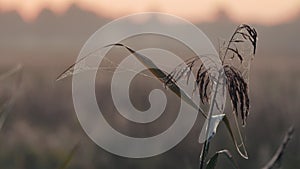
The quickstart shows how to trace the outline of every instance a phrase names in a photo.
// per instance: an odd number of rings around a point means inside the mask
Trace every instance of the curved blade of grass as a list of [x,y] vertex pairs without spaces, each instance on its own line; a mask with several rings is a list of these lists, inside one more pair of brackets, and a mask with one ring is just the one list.
[[285,150],[289,142],[292,138],[294,132],[294,128],[292,127],[290,127],[283,140],[281,144],[272,158],[262,169],[272,169],[276,167],[276,166],[280,167],[280,163]]
[[71,150],[66,158],[62,164],[58,169],[66,169],[71,161],[78,150],[80,146],[80,143],[77,143]]
[[[149,68],[150,72],[159,80],[163,83],[165,83],[165,79],[167,79],[167,74],[163,71],[158,68],[152,61],[145,56],[139,53],[125,45],[123,44],[118,43],[114,44],[111,44],[104,47],[119,46],[123,47],[126,49],[138,59],[145,67]],[[207,116],[201,108],[195,104],[192,100],[176,83],[172,82],[169,83],[171,83],[168,87],[171,91],[175,93],[178,97],[182,99],[187,103],[197,110],[206,118]]]
[[[135,71],[135,70],[128,68],[121,68],[111,60],[105,57],[102,59],[104,60],[111,64],[112,64],[112,66],[100,67],[92,67],[85,65],[85,59],[86,59],[94,52],[100,51],[101,50],[106,47],[101,47],[103,48],[98,48],[92,52],[80,59],[76,62],[74,63],[57,76],[56,81],[59,81],[68,77],[87,71],[92,71],[97,70],[116,73],[129,72],[133,72],[144,77],[155,79],[156,79],[156,77],[150,76],[144,73],[138,72]],[[118,69],[121,69],[117,72],[115,69],[118,67]],[[74,67],[77,66],[76,68]]]
[[243,158],[248,159],[248,154],[242,137],[240,132],[238,124],[236,125],[238,134],[238,138],[236,138],[234,133],[231,127],[228,117],[227,118],[226,114],[222,120],[224,123],[233,141],[236,148],[239,153]]
[[58,81],[70,76],[75,75],[73,74],[77,72],[75,71],[79,72],[77,73],[81,72],[81,70],[77,70],[73,69],[75,68],[75,65],[77,65],[84,61],[87,58],[96,52],[101,50],[105,47],[100,47],[102,48],[98,48],[92,51],[82,58],[68,67],[67,69],[60,74],[59,75],[56,79],[56,81]]
[[227,150],[223,150],[216,152],[214,156],[207,162],[207,166],[206,169],[215,169],[219,156],[220,155],[226,155],[224,156],[228,158],[226,159],[229,159],[232,164],[233,164],[234,168],[238,169],[238,165],[237,164],[233,158],[233,157],[229,151]]
[[[115,46],[119,46],[123,47],[129,51],[132,54],[145,66],[151,69],[149,69],[152,74],[163,83],[165,83],[165,79],[167,79],[167,74],[161,70],[149,59],[143,55],[137,52],[125,45],[118,43],[115,44],[111,44],[97,49],[89,53],[85,56],[70,66],[64,71],[60,74],[58,76],[55,81],[58,81],[70,76],[71,76],[82,71],[83,70],[75,70],[75,66],[79,64],[84,61],[84,60],[95,52],[102,50],[104,48]],[[169,86],[170,90],[174,92],[177,96],[181,98],[190,105],[197,110],[206,118],[207,116],[201,108],[195,104],[189,96],[183,91],[178,87],[178,85],[173,82],[169,82],[171,83]]]

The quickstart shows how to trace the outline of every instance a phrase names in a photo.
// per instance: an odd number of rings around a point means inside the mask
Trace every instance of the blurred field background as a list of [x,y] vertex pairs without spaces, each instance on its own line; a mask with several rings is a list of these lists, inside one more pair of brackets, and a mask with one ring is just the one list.
[[[112,18],[95,14],[72,5],[65,13],[58,15],[47,9],[42,10],[40,14],[34,19],[29,21],[20,17],[16,11],[1,11],[0,16],[0,72],[4,72],[19,64],[23,64],[22,75],[19,88],[12,88],[16,78],[13,76],[1,83],[3,99],[7,91],[16,95],[16,102],[9,114],[0,133],[0,169],[51,169],[59,167],[73,147],[81,140],[81,145],[71,162],[69,168],[74,169],[112,168],[149,169],[169,168],[178,169],[197,168],[200,145],[197,141],[203,121],[200,116],[191,132],[181,143],[171,150],[161,155],[145,159],[131,159],[115,156],[105,151],[92,142],[83,131],[77,119],[72,103],[71,78],[55,82],[56,77],[70,65],[74,62],[81,48],[87,39],[99,28],[109,22]],[[247,125],[244,130],[246,137],[246,145],[249,152],[250,160],[245,160],[238,156],[227,132],[222,125],[214,141],[215,146],[210,151],[227,148],[231,149],[242,169],[250,169],[262,167],[272,156],[281,142],[289,126],[294,125],[296,130],[294,137],[287,149],[282,162],[282,169],[293,169],[300,168],[300,135],[299,127],[300,119],[300,65],[300,18],[298,14],[292,19],[272,23],[244,19],[237,20],[229,18],[227,14],[221,11],[217,15],[216,19],[209,21],[193,21],[213,42],[216,47],[219,38],[228,39],[237,25],[244,22],[252,24],[257,30],[259,39],[257,53],[253,62],[250,76],[251,110]],[[97,79],[97,92],[98,100],[106,100],[107,104],[103,109],[111,123],[122,127],[122,131],[144,136],[152,132],[151,125],[143,127],[136,127],[120,117],[111,105],[107,78]],[[140,90],[139,94],[133,96],[133,103],[142,110],[149,106],[147,101],[149,90],[154,87],[162,87],[157,80],[149,80],[149,85]],[[161,125],[171,124],[177,113],[162,116]],[[230,164],[221,158],[218,168],[231,168]],[[167,47],[172,48],[172,44],[162,44],[162,48]],[[138,77],[136,86],[141,85]],[[157,43],[155,39],[147,44]],[[170,104],[178,102],[174,98]],[[155,129],[157,133],[162,129]],[[144,45],[139,42],[135,45]],[[183,52],[179,49],[174,47],[179,52]]]

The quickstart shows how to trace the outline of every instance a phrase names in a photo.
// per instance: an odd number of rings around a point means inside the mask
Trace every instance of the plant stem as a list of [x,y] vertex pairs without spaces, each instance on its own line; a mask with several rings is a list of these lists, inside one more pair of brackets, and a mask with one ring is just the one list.
[[230,39],[227,46],[223,57],[221,61],[222,61],[222,66],[224,63],[224,61],[226,56],[228,52],[229,46],[230,46],[232,42],[234,37],[235,37],[236,34],[239,29],[239,27],[237,27]]
[[219,86],[219,82],[222,75],[222,68],[219,72],[219,73],[216,84],[214,91],[214,95],[213,95],[211,104],[209,110],[208,115],[208,119],[207,117],[208,122],[206,128],[206,139],[203,145],[202,151],[200,157],[200,163],[199,165],[200,169],[203,169],[206,156],[208,152],[209,148],[209,131],[211,124],[211,119],[213,112],[214,105],[216,101],[217,91]]
[[209,146],[209,141],[206,140],[203,145],[202,150],[200,155],[200,159],[199,168],[202,169],[203,169],[205,161],[205,158],[208,152]]

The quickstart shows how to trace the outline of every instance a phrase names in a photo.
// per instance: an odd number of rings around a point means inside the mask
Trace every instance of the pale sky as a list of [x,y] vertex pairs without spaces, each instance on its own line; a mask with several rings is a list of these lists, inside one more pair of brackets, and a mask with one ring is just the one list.
[[34,21],[42,10],[46,8],[57,14],[63,14],[73,3],[83,10],[92,12],[98,15],[113,19],[122,16],[138,12],[150,12],[148,11],[164,12],[182,17],[193,22],[212,21],[216,18],[217,14],[221,11],[227,14],[228,17],[234,21],[239,22],[248,22],[269,25],[279,24],[287,22],[300,16],[300,0],[222,0],[134,0],[58,0],[0,0],[0,11],[2,12],[17,11],[23,19],[25,21]]

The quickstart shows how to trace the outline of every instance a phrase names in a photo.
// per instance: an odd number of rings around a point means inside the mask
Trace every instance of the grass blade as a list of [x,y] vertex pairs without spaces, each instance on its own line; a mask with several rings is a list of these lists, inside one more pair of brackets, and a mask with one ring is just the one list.
[[238,169],[238,165],[237,164],[233,158],[233,157],[229,151],[227,150],[222,150],[217,152],[216,152],[214,156],[208,161],[206,169],[214,169],[216,166],[219,156],[220,155],[225,155],[226,158],[230,160],[234,167],[234,168]]
[[58,169],[66,169],[76,153],[79,149],[80,145],[80,143],[77,143],[71,150],[66,158],[62,164]]
[[262,169],[272,169],[280,166],[280,163],[282,159],[282,157],[284,154],[284,152],[289,142],[292,138],[294,132],[294,128],[292,127],[290,127],[283,140],[281,144],[272,158]]
[[[123,44],[118,43],[114,44],[108,45],[106,47],[116,46],[120,46],[125,48],[126,49],[138,59],[145,67],[149,68],[149,69],[154,76],[163,83],[165,83],[165,81],[167,78],[167,74],[163,71],[158,68],[152,61],[145,56],[139,53],[125,45]],[[189,96],[175,83],[173,82],[169,82],[172,83],[168,86],[170,90],[176,94],[176,95],[182,99],[187,103],[197,110],[206,118],[207,116],[201,108],[195,104]]]
[[[238,133],[238,138],[236,138],[229,121],[228,117],[225,114],[225,116],[222,121],[223,121],[233,141],[236,148],[239,153],[243,158],[248,159],[248,154],[242,137],[240,132],[238,124],[236,125]],[[240,140],[237,140],[238,139]]]

